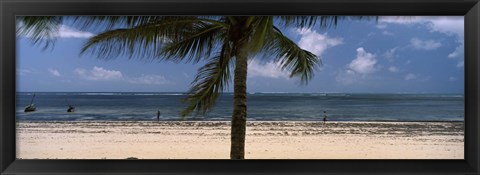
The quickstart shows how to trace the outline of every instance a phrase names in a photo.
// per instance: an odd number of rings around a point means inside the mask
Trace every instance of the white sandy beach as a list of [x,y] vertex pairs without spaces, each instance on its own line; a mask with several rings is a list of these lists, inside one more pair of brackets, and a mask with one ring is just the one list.
[[[464,124],[460,122],[328,122],[325,126],[320,122],[265,122],[256,121],[248,123],[246,141],[246,159],[464,159]],[[17,122],[17,158],[24,159],[125,159],[131,157],[142,159],[228,159],[230,146],[230,122],[208,121],[194,122],[120,121],[90,122],[86,121],[76,122]]]

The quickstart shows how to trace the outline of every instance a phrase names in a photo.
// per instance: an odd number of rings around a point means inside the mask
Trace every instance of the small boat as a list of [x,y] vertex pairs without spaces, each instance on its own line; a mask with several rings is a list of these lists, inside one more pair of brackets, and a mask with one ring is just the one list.
[[34,94],[31,101],[30,105],[26,106],[24,110],[24,112],[32,112],[36,110],[36,107],[34,103],[33,105],[33,99],[34,101],[35,94]]
[[74,112],[75,111],[75,107],[69,103],[67,99],[65,97],[65,101],[68,106],[67,112]]
[[74,106],[70,105],[68,105],[67,113],[68,112],[74,112],[75,108]]

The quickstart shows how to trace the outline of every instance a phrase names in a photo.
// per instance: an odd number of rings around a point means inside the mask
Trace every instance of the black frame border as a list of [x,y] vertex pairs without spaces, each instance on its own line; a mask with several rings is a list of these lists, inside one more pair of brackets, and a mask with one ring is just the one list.
[[[477,0],[317,0],[162,0],[0,0],[0,55],[0,174],[139,174],[321,174],[456,174],[471,175],[480,174],[480,135],[478,127],[480,126],[479,113],[480,90],[478,86],[480,73],[479,68],[480,48],[480,5]],[[465,16],[465,160],[459,160],[245,160],[241,161],[227,160],[16,160],[15,101],[16,70],[15,61],[15,15],[420,15],[458,15]]]

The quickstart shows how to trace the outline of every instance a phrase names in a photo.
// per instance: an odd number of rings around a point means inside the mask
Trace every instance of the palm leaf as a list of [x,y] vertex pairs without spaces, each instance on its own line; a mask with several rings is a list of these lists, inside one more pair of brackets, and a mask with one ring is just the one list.
[[276,19],[278,19],[286,27],[290,26],[294,26],[300,28],[311,28],[318,24],[320,26],[319,27],[323,28],[336,27],[339,20],[370,20],[374,19],[374,20],[378,21],[378,17],[376,16],[277,16]]
[[32,41],[35,45],[44,43],[45,44],[43,49],[46,49],[54,44],[55,39],[55,35],[59,30],[61,24],[63,20],[63,16],[19,16],[15,18],[17,27],[16,31],[17,35],[27,37]]
[[168,38],[165,33],[160,33],[158,28],[154,25],[146,25],[128,29],[118,29],[105,32],[97,35],[89,39],[84,45],[81,51],[81,54],[84,54],[88,52],[100,58],[108,59],[117,57],[121,55],[129,55],[130,58],[135,57],[142,58],[153,55],[157,48],[156,46],[164,42],[165,39]]
[[213,51],[213,50],[217,48],[217,43],[222,39],[219,35],[224,34],[224,26],[216,24],[208,24],[203,22],[201,23],[196,23],[191,31],[185,31],[185,34],[179,35],[185,37],[181,38],[177,38],[178,40],[171,41],[163,48],[162,55],[169,59],[174,58],[187,58],[187,62],[193,60],[196,62],[203,58],[208,58]]
[[[169,18],[164,16],[163,20],[159,20],[130,28],[125,28],[113,30],[101,33],[94,37],[90,38],[83,48],[81,52],[83,54],[88,52],[101,58],[114,58],[121,55],[126,55],[131,57],[129,58],[154,58],[164,60],[173,58],[165,50],[168,43],[174,43],[178,41],[181,41],[190,36],[194,30],[198,30],[198,25],[211,19],[202,19],[195,17],[173,17]],[[170,44],[172,47],[171,52],[174,47]],[[178,59],[182,57],[174,57]]]
[[249,18],[254,18],[254,21],[251,27],[253,31],[252,30],[252,35],[250,40],[248,43],[248,47],[251,53],[255,53],[259,51],[264,47],[265,39],[267,37],[268,33],[272,32],[273,28],[273,17],[271,16],[263,16],[259,17],[255,16],[256,17],[251,17]]
[[204,114],[208,112],[213,108],[218,97],[221,92],[227,87],[230,80],[230,62],[233,55],[233,51],[227,40],[223,45],[220,53],[216,56],[208,60],[208,61],[204,66],[200,68],[196,77],[192,83],[193,85],[189,92],[190,95],[183,102],[190,104],[180,113],[184,117],[196,110],[199,114]]
[[280,63],[281,69],[290,71],[290,77],[300,77],[301,83],[306,85],[310,79],[314,77],[314,72],[318,65],[321,64],[321,60],[314,54],[308,51],[301,48],[294,42],[287,37],[280,33],[276,31],[272,32],[267,41],[266,47],[264,49],[264,54],[276,57],[275,61]]

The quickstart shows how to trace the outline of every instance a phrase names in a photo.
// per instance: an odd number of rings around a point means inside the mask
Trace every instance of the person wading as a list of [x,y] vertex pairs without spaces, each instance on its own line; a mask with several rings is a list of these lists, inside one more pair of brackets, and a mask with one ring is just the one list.
[[325,125],[327,120],[327,116],[326,111],[323,111],[324,114],[323,123]]

